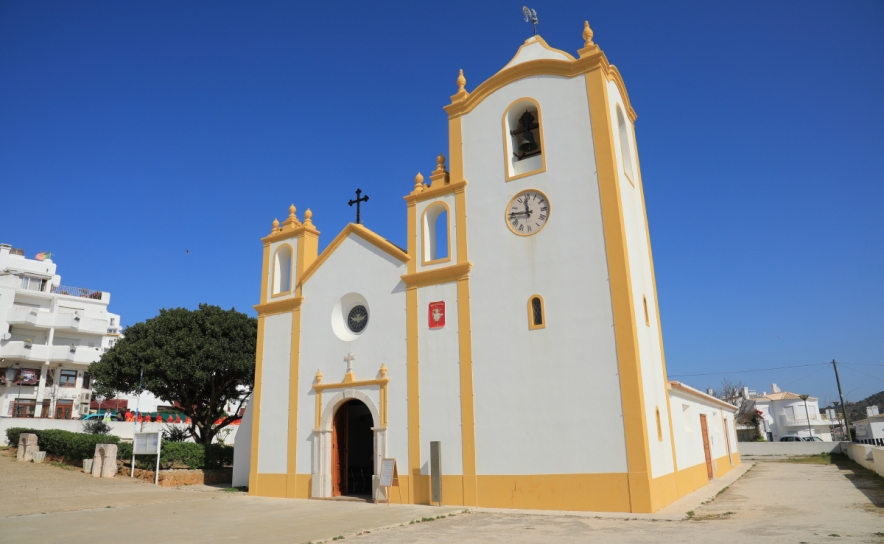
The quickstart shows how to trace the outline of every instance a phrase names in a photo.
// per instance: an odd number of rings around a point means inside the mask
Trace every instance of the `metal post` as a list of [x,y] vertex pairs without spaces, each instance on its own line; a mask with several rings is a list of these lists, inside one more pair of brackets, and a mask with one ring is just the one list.
[[834,368],[839,395],[841,401],[842,413],[844,419],[844,423],[845,429],[849,443],[853,441],[852,436],[850,432],[849,425],[849,421],[847,417],[846,408],[840,382],[840,379],[837,367],[837,362],[833,359],[832,363]]
[[435,502],[438,506],[442,506],[442,483],[441,450],[441,441],[430,441],[430,461],[431,483],[431,502]]

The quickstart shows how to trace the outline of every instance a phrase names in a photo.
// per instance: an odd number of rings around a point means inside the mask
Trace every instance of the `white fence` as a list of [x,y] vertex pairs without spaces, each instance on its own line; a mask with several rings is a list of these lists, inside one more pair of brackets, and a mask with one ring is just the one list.
[[[36,418],[11,418],[5,417],[0,419],[0,445],[7,445],[6,430],[13,427],[18,427],[39,430],[55,429],[73,432],[82,432],[85,421],[79,420],[68,420]],[[124,440],[132,441],[134,432],[156,432],[164,430],[167,425],[184,428],[190,427],[185,424],[175,424],[155,422],[144,422],[140,423],[111,421],[109,424],[111,428],[110,434],[117,436]],[[230,428],[230,432],[224,439],[225,443],[232,446],[239,426],[231,425],[223,429],[222,433]]]
[[843,448],[842,444],[846,446],[848,442],[739,442],[739,447],[741,456],[773,456],[796,455],[817,455],[823,453],[842,453]]

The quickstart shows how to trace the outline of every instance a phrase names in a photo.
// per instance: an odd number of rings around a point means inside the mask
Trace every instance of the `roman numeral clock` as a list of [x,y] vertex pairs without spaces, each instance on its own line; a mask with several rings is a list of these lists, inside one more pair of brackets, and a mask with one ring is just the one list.
[[506,214],[507,225],[513,233],[523,236],[533,235],[541,230],[547,222],[550,214],[550,205],[546,195],[537,190],[529,189],[516,194],[507,205]]

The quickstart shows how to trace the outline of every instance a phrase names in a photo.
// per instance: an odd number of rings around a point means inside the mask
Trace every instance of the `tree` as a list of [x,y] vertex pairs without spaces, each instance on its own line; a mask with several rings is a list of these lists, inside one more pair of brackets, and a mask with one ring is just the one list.
[[[134,392],[139,388],[139,378],[143,370],[142,388],[168,402],[175,402],[191,420],[190,431],[197,443],[210,444],[218,432],[239,418],[238,412],[252,392],[254,381],[257,328],[257,320],[233,309],[226,311],[217,306],[200,304],[199,309],[194,311],[183,308],[161,309],[159,315],[126,328],[122,339],[89,368],[97,393]],[[225,408],[228,402],[237,407],[233,414],[226,414]]]
[[756,432],[756,438],[760,438],[760,426],[762,422],[762,416],[759,412],[756,407],[755,401],[742,397],[742,391],[745,385],[741,382],[732,382],[728,379],[724,378],[721,384],[721,388],[715,392],[715,396],[724,401],[737,407],[738,409],[734,416],[734,420],[737,425],[754,428]]

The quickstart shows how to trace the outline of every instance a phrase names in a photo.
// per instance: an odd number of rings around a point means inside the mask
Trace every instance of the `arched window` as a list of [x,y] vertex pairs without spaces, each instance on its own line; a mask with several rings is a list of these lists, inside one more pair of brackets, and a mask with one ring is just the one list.
[[624,172],[629,180],[633,184],[634,175],[632,155],[633,156],[631,147],[629,144],[629,132],[620,106],[617,106],[617,118],[619,133],[620,146]]
[[530,330],[545,328],[545,323],[546,325],[543,298],[539,295],[533,295],[529,298],[528,305],[529,329]]
[[282,244],[276,251],[274,256],[273,265],[272,293],[274,296],[291,293],[292,275],[292,260],[293,252],[291,246],[287,244]]
[[504,135],[504,146],[507,181],[539,172],[545,171],[545,161],[542,122],[540,106],[536,101],[530,98],[523,98],[511,104],[504,115],[503,123]]
[[663,440],[662,427],[661,423],[661,419],[659,407],[657,408],[656,409],[656,423],[657,429],[658,441],[662,442]]
[[646,296],[643,295],[643,299],[644,315],[646,326],[650,327],[650,323],[648,307]]
[[443,200],[429,205],[423,212],[422,229],[422,264],[427,265],[450,261],[451,257],[450,240],[450,211],[448,206]]

